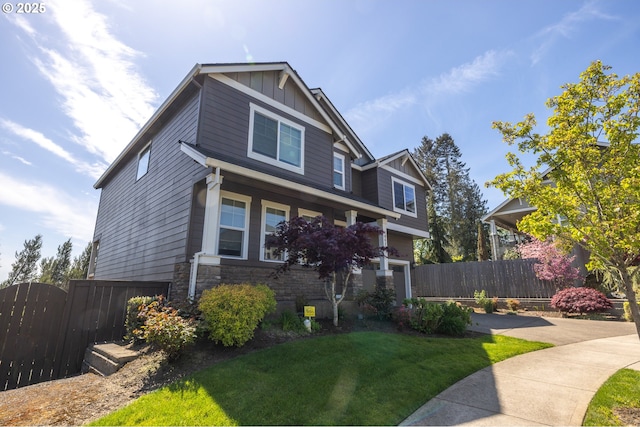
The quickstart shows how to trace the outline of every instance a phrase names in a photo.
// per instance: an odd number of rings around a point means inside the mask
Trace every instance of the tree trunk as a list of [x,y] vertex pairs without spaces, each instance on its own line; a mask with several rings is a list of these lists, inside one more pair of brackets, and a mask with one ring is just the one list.
[[625,292],[628,300],[633,321],[634,321],[639,339],[640,339],[640,310],[638,306],[635,291],[633,287],[633,283],[626,266],[620,268],[619,271],[625,287]]
[[338,305],[339,301],[336,300],[336,273],[334,272],[332,277],[331,290],[331,299],[333,311],[333,325],[337,327],[338,325]]

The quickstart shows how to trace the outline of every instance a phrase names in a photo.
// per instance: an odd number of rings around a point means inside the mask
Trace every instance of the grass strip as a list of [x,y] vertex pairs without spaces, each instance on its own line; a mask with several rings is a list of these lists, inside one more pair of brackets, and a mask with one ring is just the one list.
[[92,425],[396,425],[430,399],[459,380],[486,366],[516,355],[552,346],[503,336],[484,336],[476,338],[432,338],[375,332],[359,332],[350,334],[327,336],[287,343],[214,365],[178,382],[137,399],[131,404],[97,421]]
[[617,426],[626,425],[615,415],[615,408],[640,408],[640,371],[628,369],[622,369],[617,372],[606,381],[595,394],[590,403],[582,426],[600,426],[605,425]]

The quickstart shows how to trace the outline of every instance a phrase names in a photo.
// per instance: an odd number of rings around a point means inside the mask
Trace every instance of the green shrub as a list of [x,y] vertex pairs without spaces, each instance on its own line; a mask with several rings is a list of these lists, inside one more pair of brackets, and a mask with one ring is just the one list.
[[468,325],[471,325],[471,314],[473,310],[469,307],[464,307],[454,302],[448,302],[442,305],[443,309],[443,312],[441,320],[436,332],[439,333],[452,336],[460,336],[464,334]]
[[138,329],[134,331],[135,335],[140,337],[150,344],[155,344],[166,352],[170,361],[178,358],[184,348],[195,341],[196,335],[196,327],[192,320],[182,318],[176,309],[168,306],[163,306],[163,299],[160,298],[144,306],[140,312],[139,317],[144,319],[144,324]]
[[[632,315],[630,307],[630,303],[627,301],[623,303],[624,315],[625,320],[632,322],[634,321]],[[637,302],[639,309],[640,307],[640,302]]]
[[420,332],[428,334],[437,333],[454,336],[458,336],[463,335],[466,330],[467,326],[471,324],[471,315],[472,309],[468,307],[464,307],[452,301],[445,303],[432,303],[420,298],[414,298],[410,299],[406,299],[403,304],[394,314],[394,320],[400,328],[408,326]]
[[124,339],[129,341],[133,340],[135,342],[143,341],[143,336],[134,334],[134,331],[141,329],[145,322],[145,318],[140,316],[140,313],[144,307],[158,300],[159,296],[136,296],[131,298],[127,301],[125,322],[126,334]]
[[479,306],[483,308],[486,313],[491,313],[497,309],[497,297],[494,301],[486,296],[486,290],[480,291],[474,291],[474,297],[475,301]]
[[371,292],[362,291],[357,294],[356,298],[356,302],[366,310],[372,312],[380,319],[390,319],[394,310],[396,295],[394,290],[379,286],[376,286],[375,290]]
[[274,311],[276,307],[275,294],[268,286],[260,284],[255,286],[247,284],[240,284],[236,285],[222,285],[204,291],[199,301],[199,308],[209,328],[209,336],[215,343],[220,342],[225,346],[242,346],[254,336],[254,332],[260,322],[267,313]]
[[280,322],[282,326],[282,331],[291,331],[299,333],[303,333],[307,332],[302,319],[296,314],[290,311],[283,311],[280,316]]

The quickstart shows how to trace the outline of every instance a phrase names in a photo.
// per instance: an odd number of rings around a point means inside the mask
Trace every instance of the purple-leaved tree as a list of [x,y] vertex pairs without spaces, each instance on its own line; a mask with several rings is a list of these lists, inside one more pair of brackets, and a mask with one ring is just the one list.
[[534,270],[538,279],[554,282],[558,290],[572,286],[577,279],[584,279],[580,274],[578,269],[571,265],[576,256],[569,257],[565,255],[556,247],[552,241],[543,242],[533,237],[530,242],[518,245],[518,251],[522,259],[531,258],[538,259],[538,263],[534,265]]
[[[338,326],[338,306],[344,299],[347,293],[348,284],[354,269],[359,269],[371,263],[372,259],[379,257],[397,254],[395,249],[387,247],[380,247],[372,243],[372,237],[376,237],[384,232],[377,226],[358,222],[347,227],[337,227],[321,215],[309,222],[301,217],[295,217],[285,222],[279,223],[274,234],[268,237],[265,246],[274,250],[276,255],[284,254],[284,262],[277,268],[275,275],[289,271],[291,267],[297,265],[317,271],[319,279],[324,280],[324,289],[327,299],[331,302],[333,310],[333,325]],[[340,277],[342,282],[341,296],[336,296],[337,281]]]

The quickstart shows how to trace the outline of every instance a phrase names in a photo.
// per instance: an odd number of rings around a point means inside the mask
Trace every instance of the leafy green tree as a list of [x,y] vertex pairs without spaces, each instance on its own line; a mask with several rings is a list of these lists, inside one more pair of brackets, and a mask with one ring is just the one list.
[[12,264],[12,268],[7,279],[0,286],[0,288],[31,281],[37,277],[38,267],[38,262],[41,255],[42,237],[39,233],[33,239],[25,241],[23,250],[15,253],[16,260]]
[[[422,138],[421,145],[414,150],[413,155],[433,188],[433,199],[431,199],[435,212],[429,214],[431,233],[434,238],[432,246],[433,253],[428,259],[432,262],[451,262],[452,258],[468,261],[477,259],[477,223],[487,210],[486,201],[482,199],[480,188],[469,176],[469,169],[461,160],[462,154],[451,136],[445,133],[434,140],[427,137]],[[446,249],[447,255],[442,256],[440,244]]]
[[591,253],[588,268],[609,272],[626,294],[629,301],[637,331],[640,337],[640,315],[632,282],[640,270],[632,267],[640,261],[640,147],[637,142],[640,119],[640,72],[630,76],[619,77],[610,71],[610,67],[596,60],[580,76],[580,82],[563,85],[564,93],[547,100],[547,107],[554,110],[548,121],[549,131],[545,134],[535,133],[536,121],[532,113],[519,123],[495,122],[494,126],[509,145],[516,144],[520,152],[538,155],[536,165],[526,168],[516,154],[510,152],[506,157],[513,170],[498,176],[487,184],[498,187],[510,197],[527,199],[537,210],[523,218],[518,225],[519,229],[543,241],[551,235],[568,245],[578,244]]

